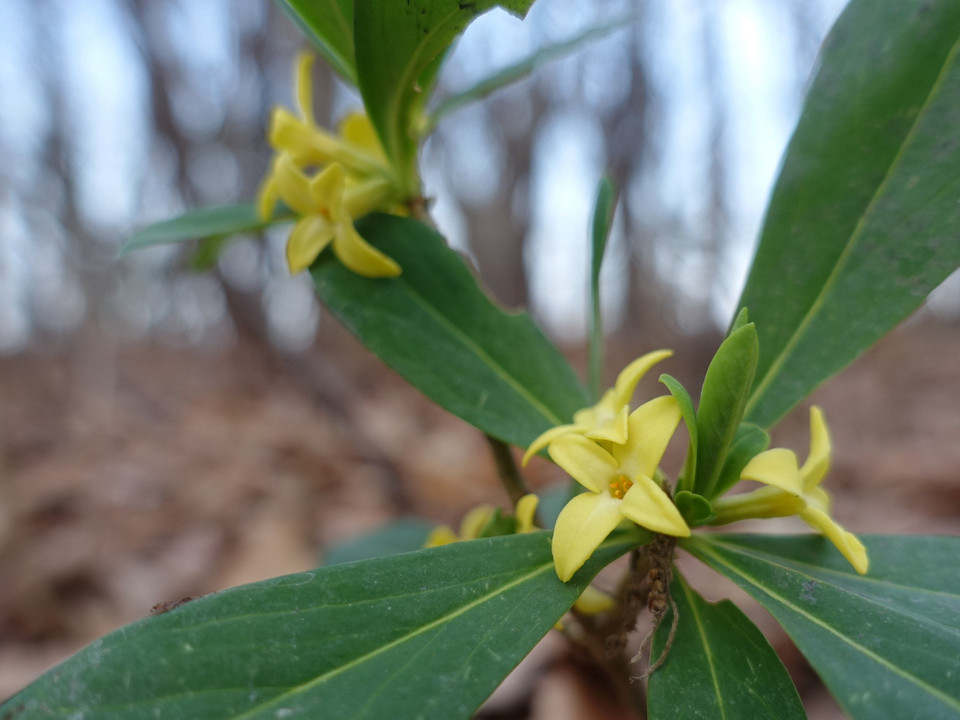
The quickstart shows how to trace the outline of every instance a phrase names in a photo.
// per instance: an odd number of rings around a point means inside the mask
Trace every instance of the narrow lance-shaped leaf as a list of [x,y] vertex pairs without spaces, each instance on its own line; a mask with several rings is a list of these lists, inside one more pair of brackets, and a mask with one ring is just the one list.
[[398,278],[386,280],[363,278],[345,269],[330,253],[323,254],[312,270],[317,292],[327,307],[373,352],[435,402],[489,434],[523,448],[548,428],[570,421],[574,412],[588,404],[585,390],[565,359],[524,313],[508,314],[493,304],[478,285],[460,256],[447,247],[442,237],[415,220],[374,214],[356,224],[363,237],[398,262],[404,271]]
[[650,676],[648,690],[648,716],[654,719],[695,718],[702,720],[804,720],[806,716],[796,689],[780,659],[758,628],[729,600],[710,604],[690,587],[678,573],[669,591],[679,613],[676,633],[670,649],[666,646],[673,620],[673,610],[669,611],[657,629],[653,639],[651,656],[656,659],[666,652],[664,664]]
[[709,499],[714,497],[715,489],[728,453],[738,431],[746,402],[753,380],[758,354],[756,329],[754,323],[748,323],[730,333],[718,349],[708,368],[703,384],[697,416],[697,454],[695,492]]
[[717,534],[681,540],[681,546],[740,586],[766,608],[780,622],[846,712],[854,720],[900,720],[905,717],[944,720],[960,717],[960,626],[960,575],[956,571],[956,559],[960,554],[960,537],[870,536],[861,538],[870,554],[869,575],[859,576],[825,538],[818,536],[779,537]]
[[477,16],[497,6],[523,17],[534,0],[477,0],[470,2],[455,0],[404,0],[400,2],[361,2],[355,8],[355,47],[358,83],[367,111],[388,155],[411,192],[420,189],[415,170],[416,140],[422,132],[424,117],[415,117],[431,90],[440,58],[457,35]]
[[561,583],[554,572],[548,532],[539,532],[465,542],[392,557],[337,565],[229,590],[189,602],[162,615],[147,618],[106,636],[55,668],[0,707],[0,717],[27,720],[58,718],[265,720],[290,717],[377,720],[384,718],[466,719],[575,601],[595,573],[634,544],[629,535],[609,541],[569,583]]
[[954,0],[852,0],[843,13],[823,46],[819,65],[770,202],[757,253],[739,305],[748,307],[759,332],[760,352],[756,384],[747,408],[747,420],[768,428],[823,381],[856,358],[922,303],[927,295],[960,264],[960,4]]
[[595,400],[599,398],[603,385],[604,345],[600,290],[600,274],[618,197],[617,189],[609,176],[604,176],[599,183],[596,197],[591,230],[590,315],[590,328],[588,369],[589,383],[592,396]]
[[691,397],[683,385],[673,377],[667,374],[661,374],[659,381],[665,385],[673,397],[676,399],[689,434],[689,443],[686,458],[677,485],[677,491],[691,491],[694,485],[696,465],[698,441],[697,418]]
[[719,476],[713,494],[715,498],[723,495],[740,481],[741,472],[751,459],[767,448],[770,441],[769,433],[757,426],[749,423],[741,423],[731,445]]
[[431,130],[448,115],[470,104],[488,96],[498,90],[526,77],[543,65],[568,55],[587,43],[600,38],[617,29],[628,27],[629,18],[624,18],[619,20],[590,28],[571,38],[539,49],[526,58],[499,71],[463,91],[444,98],[428,116],[426,133]]
[[157,245],[196,240],[238,233],[259,231],[274,224],[289,221],[293,216],[289,211],[281,209],[272,218],[265,221],[261,219],[254,205],[237,205],[233,206],[210,207],[191,211],[177,217],[151,225],[135,233],[131,239],[121,250],[121,254]]
[[329,64],[346,80],[352,84],[356,84],[356,67],[354,55],[354,35],[353,26],[354,0],[275,0],[280,8],[286,13]]

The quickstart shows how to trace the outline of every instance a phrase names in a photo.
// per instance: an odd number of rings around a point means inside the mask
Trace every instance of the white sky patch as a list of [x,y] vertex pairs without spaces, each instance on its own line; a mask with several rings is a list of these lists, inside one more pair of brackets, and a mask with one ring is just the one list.
[[531,304],[548,331],[564,339],[581,338],[585,332],[589,265],[589,227],[595,192],[601,173],[598,160],[602,155],[602,141],[599,128],[590,116],[584,114],[562,113],[549,119],[536,141],[531,182],[533,215],[526,260],[529,269]]
[[62,1],[59,6],[64,20],[63,50],[61,74],[65,85],[69,117],[74,124],[72,158],[77,176],[79,205],[86,220],[99,227],[123,226],[131,221],[137,208],[137,181],[145,159],[143,138],[146,134],[145,113],[148,106],[144,83],[137,64],[130,61],[135,51],[119,28],[114,6],[101,0],[88,0],[82,3]]

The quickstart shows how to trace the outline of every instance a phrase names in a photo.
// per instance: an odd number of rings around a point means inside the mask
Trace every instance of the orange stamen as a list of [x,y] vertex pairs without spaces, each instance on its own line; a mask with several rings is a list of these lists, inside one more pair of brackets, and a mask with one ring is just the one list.
[[615,499],[622,499],[627,491],[632,487],[633,483],[625,475],[620,475],[616,481],[609,483],[610,493]]

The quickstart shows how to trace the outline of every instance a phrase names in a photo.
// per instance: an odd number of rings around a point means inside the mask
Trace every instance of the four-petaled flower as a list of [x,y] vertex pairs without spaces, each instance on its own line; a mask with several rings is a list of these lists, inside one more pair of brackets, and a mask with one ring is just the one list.
[[622,444],[626,441],[630,400],[638,383],[652,366],[673,354],[671,350],[659,350],[645,355],[632,362],[620,372],[613,388],[608,389],[595,405],[579,410],[574,414],[573,423],[557,426],[548,430],[535,439],[525,452],[522,462],[525,466],[530,458],[558,438],[570,434],[577,434],[593,440],[607,441],[617,444]]
[[741,479],[761,482],[768,486],[748,493],[724,497],[714,501],[713,506],[716,516],[712,524],[722,524],[742,519],[785,516],[797,514],[808,524],[826,536],[861,575],[868,571],[869,561],[865,548],[855,535],[845,530],[829,516],[831,499],[820,484],[829,470],[831,450],[829,433],[820,408],[813,406],[811,410],[810,419],[811,442],[809,455],[802,467],[798,467],[797,457],[792,451],[780,448],[763,452],[754,457],[741,471]]
[[298,168],[289,155],[281,154],[276,160],[273,173],[280,198],[301,217],[288,238],[286,253],[291,273],[297,273],[309,267],[324,248],[332,243],[334,253],[345,266],[356,273],[370,277],[387,277],[399,275],[401,270],[397,263],[366,242],[353,226],[353,217],[365,214],[378,206],[379,202],[390,190],[384,180],[374,179],[348,188],[342,166],[338,163],[332,164],[311,179]]
[[624,443],[611,443],[609,452],[597,442],[579,434],[567,433],[549,443],[548,450],[551,458],[578,482],[590,491],[574,497],[562,510],[557,520],[552,543],[556,571],[561,580],[568,581],[620,522],[627,519],[655,532],[680,537],[690,536],[690,530],[669,496],[654,477],[663,454],[681,418],[679,406],[672,396],[664,396],[645,403],[628,416]]

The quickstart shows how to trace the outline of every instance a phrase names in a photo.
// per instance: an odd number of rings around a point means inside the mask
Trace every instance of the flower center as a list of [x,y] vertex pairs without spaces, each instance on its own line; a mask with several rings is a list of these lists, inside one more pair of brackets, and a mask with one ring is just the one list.
[[620,475],[616,481],[609,483],[610,494],[615,498],[622,499],[627,491],[632,487],[633,483],[625,475]]

